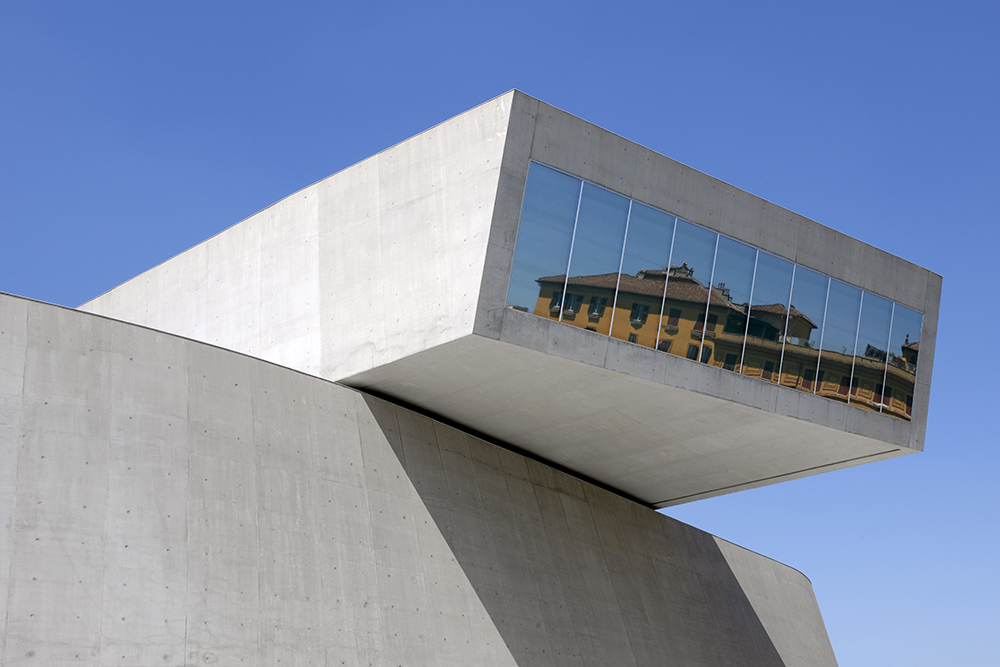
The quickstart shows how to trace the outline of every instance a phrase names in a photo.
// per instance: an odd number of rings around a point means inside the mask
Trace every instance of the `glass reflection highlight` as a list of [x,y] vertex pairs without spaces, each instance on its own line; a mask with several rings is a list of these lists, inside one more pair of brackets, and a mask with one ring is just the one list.
[[707,354],[711,365],[739,372],[741,366],[747,323],[747,310],[750,303],[757,253],[754,248],[720,235],[716,253],[710,299],[709,316],[704,328],[703,354]]
[[629,210],[629,199],[585,182],[580,202],[569,267],[569,277],[566,281],[564,301],[560,315],[560,321],[603,334],[610,332],[614,301]]
[[[781,377],[781,364],[788,320],[788,307],[792,284],[793,264],[762,251],[758,253],[754,279],[752,299],[749,312],[742,373],[778,383]],[[805,323],[801,313],[794,311],[792,330],[798,332]]]
[[919,343],[922,325],[922,314],[895,303],[893,311],[887,354],[887,362],[881,412],[909,420],[912,412],[913,396],[919,351]]
[[716,297],[716,310],[709,312],[710,285],[713,271],[718,234],[678,218],[676,225],[669,269],[667,270],[663,308],[664,319],[661,323],[657,345],[657,350],[707,363],[711,350],[711,345],[702,350],[702,343],[707,322],[713,329],[717,325],[719,312],[726,305]]
[[633,201],[628,223],[628,228],[614,308],[614,318],[611,335],[616,338],[652,348],[656,347],[658,340],[657,334],[661,318],[667,271],[676,218]]
[[782,384],[808,393],[816,393],[820,341],[825,320],[830,278],[795,264],[793,271],[793,284],[781,366]]
[[862,304],[853,369],[852,386],[849,403],[877,411],[881,410],[887,352],[893,305],[891,301],[865,291],[862,296]]
[[838,400],[847,401],[852,387],[852,372],[862,294],[862,290],[836,280],[831,280],[827,302],[827,309],[821,342],[820,359],[817,394]]
[[[506,306],[548,317],[553,307],[557,316],[561,308],[564,279],[568,264],[582,185],[582,181],[536,163],[530,163]],[[544,276],[552,277],[562,275],[558,280],[550,279],[544,284],[540,294],[539,287]]]
[[920,313],[594,185],[536,163],[530,165],[507,299],[508,307],[735,372],[907,420],[911,418],[922,318]]

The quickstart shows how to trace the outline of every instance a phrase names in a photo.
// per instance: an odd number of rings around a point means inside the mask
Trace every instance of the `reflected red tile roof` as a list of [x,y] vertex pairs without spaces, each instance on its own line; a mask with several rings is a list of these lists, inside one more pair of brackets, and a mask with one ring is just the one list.
[[818,326],[810,320],[807,316],[793,306],[787,311],[782,304],[770,304],[766,305],[751,305],[751,316],[756,312],[768,313],[778,315],[784,315],[788,312],[791,317],[795,318],[799,318],[815,328]]
[[[629,294],[663,298],[663,271],[646,271],[645,278],[624,274],[620,276],[615,273],[570,277],[568,284],[572,286],[606,289],[614,291],[617,285],[620,292]],[[708,297],[708,288],[693,278],[673,276],[667,283],[667,300],[704,304]],[[728,308],[742,312],[742,308],[734,304],[716,290],[712,290],[712,305]],[[564,283],[565,275],[538,278],[537,283]]]

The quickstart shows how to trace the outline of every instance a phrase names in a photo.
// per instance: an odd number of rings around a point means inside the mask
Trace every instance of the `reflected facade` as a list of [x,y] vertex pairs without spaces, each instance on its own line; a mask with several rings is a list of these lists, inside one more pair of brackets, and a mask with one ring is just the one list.
[[506,306],[601,334],[802,391],[908,420],[912,409],[922,314],[890,301],[533,161],[529,169]]

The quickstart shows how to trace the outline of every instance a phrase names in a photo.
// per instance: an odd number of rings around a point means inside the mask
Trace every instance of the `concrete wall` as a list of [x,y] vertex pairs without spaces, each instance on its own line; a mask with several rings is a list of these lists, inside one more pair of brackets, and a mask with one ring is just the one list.
[[12,297],[0,296],[0,663],[6,665],[664,665],[836,665],[808,579],[793,570],[439,422],[350,389],[236,353],[113,320]]
[[335,380],[472,333],[512,96],[510,92],[306,188],[87,303],[80,308],[204,341]]

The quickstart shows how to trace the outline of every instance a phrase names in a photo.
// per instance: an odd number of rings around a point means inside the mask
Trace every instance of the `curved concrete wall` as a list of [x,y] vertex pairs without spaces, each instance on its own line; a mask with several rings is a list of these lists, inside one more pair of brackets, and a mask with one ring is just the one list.
[[121,322],[13,297],[0,296],[0,659],[3,665],[660,665],[836,665],[810,586],[800,573],[451,427],[353,390],[232,352]]

